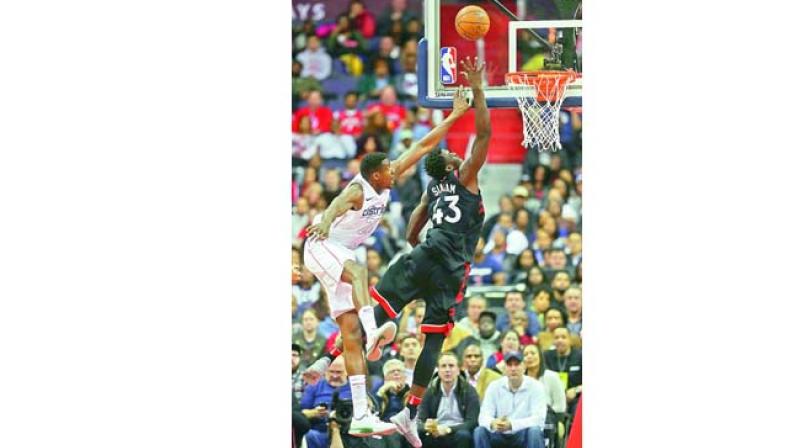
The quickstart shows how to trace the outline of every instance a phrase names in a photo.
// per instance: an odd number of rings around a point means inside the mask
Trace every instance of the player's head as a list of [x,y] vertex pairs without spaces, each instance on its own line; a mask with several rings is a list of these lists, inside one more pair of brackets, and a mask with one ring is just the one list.
[[378,152],[370,153],[363,157],[360,166],[360,172],[363,178],[379,191],[386,189],[391,187],[393,180],[394,174],[391,169],[390,163],[385,153]]
[[437,149],[430,153],[425,160],[425,169],[427,174],[434,179],[438,180],[444,178],[450,172],[458,168],[463,161],[458,156],[451,152],[446,150]]

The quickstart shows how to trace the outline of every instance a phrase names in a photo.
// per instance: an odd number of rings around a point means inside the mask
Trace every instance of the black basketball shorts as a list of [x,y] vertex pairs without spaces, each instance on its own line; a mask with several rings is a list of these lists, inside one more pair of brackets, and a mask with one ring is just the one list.
[[402,256],[388,269],[375,287],[370,288],[370,295],[384,310],[390,318],[394,319],[409,302],[422,298],[426,303],[426,309],[420,330],[424,333],[441,333],[448,335],[453,326],[453,320],[456,304],[461,302],[469,270],[468,262],[454,271],[449,271],[435,253],[418,245],[412,252]]

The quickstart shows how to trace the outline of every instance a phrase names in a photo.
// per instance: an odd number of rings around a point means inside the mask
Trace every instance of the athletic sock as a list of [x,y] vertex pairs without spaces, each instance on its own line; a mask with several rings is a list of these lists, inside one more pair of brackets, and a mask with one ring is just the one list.
[[374,312],[372,306],[363,306],[358,312],[359,318],[363,326],[368,337],[372,335],[377,329]]
[[410,418],[413,420],[416,416],[418,407],[422,400],[421,398],[413,395],[409,395],[408,401],[406,405],[410,412]]
[[362,419],[367,413],[368,408],[367,401],[366,382],[365,375],[351,375],[349,378],[353,403],[353,417],[356,419]]

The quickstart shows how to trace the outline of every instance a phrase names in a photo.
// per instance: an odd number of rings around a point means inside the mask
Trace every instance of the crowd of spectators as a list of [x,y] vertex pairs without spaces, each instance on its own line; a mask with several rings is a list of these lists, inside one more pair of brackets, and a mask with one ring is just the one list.
[[[582,181],[580,161],[554,153],[547,156],[526,158],[518,184],[497,200],[497,212],[487,216],[470,268],[466,298],[456,309],[455,325],[446,340],[432,381],[419,409],[419,431],[425,447],[544,446],[544,437],[552,448],[567,435],[582,389],[581,333],[582,327]],[[347,436],[345,417],[337,403],[347,403],[350,393],[343,362],[333,362],[324,377],[314,384],[304,383],[301,371],[335,344],[339,328],[330,316],[325,290],[302,263],[304,230],[358,172],[361,156],[380,150],[394,159],[428,132],[437,120],[437,113],[416,106],[416,43],[421,35],[421,11],[410,11],[405,0],[392,0],[385,11],[370,11],[366,1],[352,0],[348,12],[329,22],[306,21],[296,24],[293,33],[292,96],[292,265],[298,267],[293,276],[292,307],[292,352],[293,444],[317,448],[347,446],[408,447],[406,440],[399,434],[379,438],[355,439]],[[420,299],[401,311],[396,342],[386,347],[380,361],[368,362],[370,405],[383,421],[403,409],[424,335],[418,330],[426,308]],[[370,285],[375,285],[394,258],[407,249],[403,236],[410,215],[429,179],[419,165],[395,181],[389,208],[376,232],[356,251],[358,262],[368,267]]]

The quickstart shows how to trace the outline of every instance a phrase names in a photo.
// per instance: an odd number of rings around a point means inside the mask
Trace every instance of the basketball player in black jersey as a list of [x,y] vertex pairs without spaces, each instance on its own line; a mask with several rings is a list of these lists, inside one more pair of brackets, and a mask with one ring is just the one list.
[[[421,447],[416,424],[416,411],[430,380],[445,337],[453,326],[454,307],[462,298],[471,259],[484,221],[484,209],[478,185],[478,173],[486,160],[491,132],[489,114],[482,86],[484,63],[465,59],[461,66],[473,92],[476,134],[470,157],[465,160],[448,151],[432,152],[425,161],[425,169],[432,179],[409,221],[407,239],[414,248],[412,252],[401,257],[390,267],[376,286],[370,289],[370,295],[381,305],[374,308],[376,322],[379,326],[390,319],[395,319],[398,312],[412,300],[423,297],[427,305],[420,330],[425,334],[423,349],[416,363],[407,408],[390,419],[414,448]],[[429,218],[433,224],[424,243],[419,243],[418,235]]]

